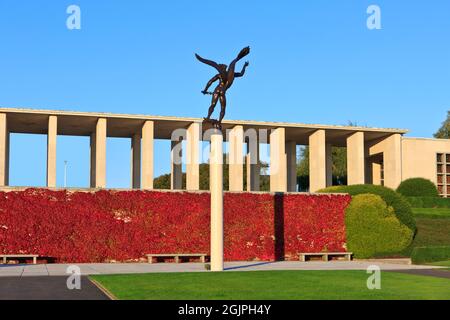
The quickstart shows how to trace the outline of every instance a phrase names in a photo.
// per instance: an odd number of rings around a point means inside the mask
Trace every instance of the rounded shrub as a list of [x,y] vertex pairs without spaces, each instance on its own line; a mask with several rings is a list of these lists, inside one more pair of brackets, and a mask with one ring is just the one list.
[[405,196],[410,197],[438,197],[439,195],[436,185],[431,181],[427,179],[421,178],[411,178],[402,182],[397,189],[397,192]]
[[395,215],[400,222],[405,225],[415,234],[416,228],[416,223],[413,214],[411,206],[405,197],[393,190],[389,188],[383,186],[375,185],[352,185],[350,186],[335,186],[320,190],[319,192],[324,193],[347,193],[353,196],[367,193],[377,195],[381,197],[385,202],[389,206],[393,208]]
[[413,236],[413,232],[406,226],[399,221],[394,213],[394,209],[386,204],[380,196],[372,194],[361,194],[354,197],[346,211],[346,215],[345,219],[347,240],[347,249],[352,252],[356,258],[369,258],[379,254],[387,254],[399,252],[407,247],[411,243]]

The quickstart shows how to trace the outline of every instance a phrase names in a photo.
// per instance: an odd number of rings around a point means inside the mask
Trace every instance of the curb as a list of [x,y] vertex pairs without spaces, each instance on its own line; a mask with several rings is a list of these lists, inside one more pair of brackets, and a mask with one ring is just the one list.
[[101,284],[97,281],[93,279],[90,277],[88,277],[89,281],[93,284],[106,295],[109,299],[114,301],[119,300],[118,298],[107,289]]

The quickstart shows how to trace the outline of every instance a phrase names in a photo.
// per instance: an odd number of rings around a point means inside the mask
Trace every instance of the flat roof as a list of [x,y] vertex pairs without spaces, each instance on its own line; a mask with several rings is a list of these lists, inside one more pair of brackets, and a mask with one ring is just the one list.
[[[112,137],[130,137],[140,130],[143,123],[148,120],[154,121],[155,139],[170,139],[172,132],[176,129],[185,128],[194,122],[202,122],[203,118],[196,118],[132,114],[105,113],[99,112],[87,112],[52,110],[44,110],[24,108],[0,108],[0,113],[6,113],[8,118],[8,128],[10,132],[17,133],[47,134],[48,116],[53,115],[58,116],[58,135],[89,136],[93,131],[98,118],[107,118],[107,136]],[[326,131],[327,140],[335,146],[344,146],[346,137],[355,132],[364,132],[366,141],[380,139],[393,134],[405,134],[409,130],[390,128],[377,128],[353,126],[346,126],[277,122],[245,120],[224,120],[222,124],[223,129],[230,129],[236,125],[242,125],[245,131],[250,128],[257,129],[272,129],[282,127],[286,129],[286,140],[295,141],[299,144],[308,144],[308,136],[315,131],[321,129]]]

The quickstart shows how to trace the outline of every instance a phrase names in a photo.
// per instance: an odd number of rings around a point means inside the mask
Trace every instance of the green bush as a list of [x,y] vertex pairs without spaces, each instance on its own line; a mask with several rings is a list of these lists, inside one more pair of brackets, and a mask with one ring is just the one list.
[[373,257],[378,254],[385,254],[396,253],[402,251],[411,243],[413,236],[413,232],[405,225],[400,222],[395,215],[393,208],[387,205],[380,196],[372,194],[361,194],[354,197],[346,210],[345,223],[346,227],[347,249],[352,252],[356,258],[368,258]]
[[399,186],[396,191],[404,196],[429,197],[439,197],[439,194],[436,185],[431,181],[427,179],[421,178],[411,178],[402,182]]
[[387,205],[393,207],[395,214],[399,221],[405,225],[415,234],[416,228],[416,223],[412,211],[411,206],[404,196],[398,193],[393,190],[386,187],[375,185],[352,185],[350,186],[337,186],[329,187],[325,189],[318,191],[324,193],[347,193],[353,196],[367,193],[374,194],[379,196],[385,201]]
[[450,208],[450,198],[430,197],[406,197],[407,200],[413,208]]
[[450,260],[450,246],[433,246],[431,247],[418,247],[414,248],[412,252],[411,259],[414,264],[418,264],[430,262],[437,262]]

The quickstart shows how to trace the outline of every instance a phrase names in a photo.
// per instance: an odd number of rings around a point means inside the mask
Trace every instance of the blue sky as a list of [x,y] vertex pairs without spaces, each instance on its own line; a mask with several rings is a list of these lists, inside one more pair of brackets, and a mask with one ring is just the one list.
[[[221,3],[210,1],[128,1],[42,0],[38,1],[0,0],[0,106],[17,107],[203,117],[210,99],[200,93],[205,83],[213,74],[212,69],[195,61],[194,52],[227,63],[246,45],[251,45],[250,66],[245,77],[238,80],[229,92],[227,118],[331,124],[345,124],[349,121],[368,126],[409,128],[412,136],[430,137],[436,130],[450,108],[450,4],[449,0],[421,1],[340,0],[332,1],[225,1]],[[45,136],[12,135],[11,152],[11,185],[45,185]],[[88,138],[58,137],[58,184],[62,186],[64,161],[68,161],[68,185],[87,186],[89,161]],[[108,139],[108,161],[107,178],[109,187],[127,187],[129,183],[129,141],[124,139]],[[382,15],[382,30],[370,30],[366,27],[367,7],[372,4],[380,5]],[[81,30],[67,30],[66,25],[66,9],[71,3],[81,7]],[[157,142],[156,175],[169,170],[168,143]]]

